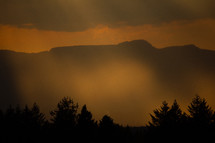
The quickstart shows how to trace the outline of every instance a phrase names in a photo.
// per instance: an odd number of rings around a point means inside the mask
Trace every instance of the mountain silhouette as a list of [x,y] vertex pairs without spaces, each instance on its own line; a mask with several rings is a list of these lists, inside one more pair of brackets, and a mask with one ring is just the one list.
[[[136,125],[141,125],[142,120],[148,120],[147,117],[135,117],[141,114],[137,109],[142,108],[148,113],[158,104],[164,99],[179,99],[185,106],[195,93],[204,94],[210,102],[214,100],[215,91],[212,86],[215,84],[215,51],[202,49],[199,48],[194,45],[174,46],[157,49],[148,42],[144,40],[134,40],[125,42],[115,45],[91,45],[75,46],[57,47],[50,50],[39,53],[23,53],[5,50],[0,50],[0,101],[1,108],[8,107],[9,104],[19,104],[23,105],[29,102],[36,102],[40,104],[42,110],[49,111],[50,105],[54,105],[58,100],[64,96],[71,96],[81,103],[87,103],[94,113],[100,114],[101,113],[111,113],[116,120],[123,123],[130,123],[138,118]],[[125,108],[130,108],[126,112]]]

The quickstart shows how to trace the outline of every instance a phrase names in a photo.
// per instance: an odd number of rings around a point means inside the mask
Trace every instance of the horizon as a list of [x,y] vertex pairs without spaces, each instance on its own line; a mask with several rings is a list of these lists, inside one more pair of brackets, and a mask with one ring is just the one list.
[[[110,114],[118,122],[122,124],[139,125],[145,124],[146,121],[149,120],[149,114],[155,108],[164,100],[171,101],[170,104],[175,98],[181,106],[184,111],[194,94],[198,94],[204,98],[208,99],[208,103],[215,108],[214,97],[215,92],[213,86],[215,83],[215,66],[213,61],[215,60],[215,51],[201,49],[193,45],[171,47],[160,49],[155,48],[151,44],[144,40],[137,40],[109,46],[88,46],[63,47],[55,48],[47,52],[36,53],[32,54],[30,53],[20,54],[16,52],[12,53],[8,53],[0,52],[0,59],[1,64],[0,69],[1,74],[0,91],[4,100],[0,103],[0,107],[5,108],[10,104],[30,104],[36,101],[41,106],[41,110],[47,113],[55,105],[58,100],[64,96],[70,97],[81,104],[87,104],[94,114],[97,119],[103,114]],[[123,109],[130,109],[127,112]],[[45,104],[49,100],[49,105]]]
[[[63,46],[53,47],[47,50],[43,51],[32,52],[24,51],[18,51],[11,49],[0,49],[0,51],[10,51],[20,53],[25,53],[34,54],[46,52],[50,52],[52,49],[59,48],[65,48],[80,47],[87,47],[85,48],[95,46],[97,47],[102,46],[116,46],[120,44],[128,42],[129,43],[135,41],[145,41],[149,43],[150,44],[151,44],[150,42],[143,39],[134,39],[136,40],[125,41],[119,42],[121,43],[111,44],[91,44],[93,45],[87,44],[83,44],[71,45],[67,45]],[[188,46],[194,46],[202,50],[204,50],[215,51],[215,49],[206,49],[199,47],[192,43],[190,43],[183,45],[184,44],[179,45],[181,44],[177,45],[171,45],[163,47],[157,47],[152,45],[153,47],[157,49],[162,49],[160,50],[167,48],[183,47]]]
[[194,44],[198,47],[205,49],[215,49],[213,37],[215,37],[215,27],[214,2],[210,0],[191,0],[189,1],[181,0],[149,1],[143,0],[141,1],[137,0],[133,1],[129,0],[108,0],[92,0],[88,1],[84,0],[69,0],[41,0],[36,2],[32,0],[27,1],[21,0],[17,3],[16,1],[8,1],[0,0],[0,49],[13,50],[23,52],[36,52],[47,51],[54,47],[58,47],[70,45],[103,45],[116,44],[125,41],[129,41],[137,39],[144,39],[148,41],[158,48],[174,45],[181,45]]
[[[215,0],[165,0],[161,1],[153,0],[17,0],[0,0],[0,107],[5,108],[8,104],[27,103],[38,102],[44,112],[48,113],[48,110],[64,96],[72,97],[73,99],[81,104],[87,104],[98,119],[104,114],[110,114],[117,122],[125,124],[138,125],[144,124],[150,117],[147,113],[151,113],[163,100],[172,101],[176,99],[183,109],[185,109],[193,96],[197,94],[204,98],[208,99],[208,103],[215,108],[215,39]],[[2,52],[4,51],[14,51],[12,52]]]

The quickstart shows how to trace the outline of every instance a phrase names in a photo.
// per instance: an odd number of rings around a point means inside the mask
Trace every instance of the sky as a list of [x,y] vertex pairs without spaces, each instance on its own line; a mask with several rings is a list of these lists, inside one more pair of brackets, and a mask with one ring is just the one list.
[[145,39],[157,48],[162,48],[167,46],[193,44],[203,49],[208,49],[215,50],[215,40],[212,39],[215,37],[215,0],[164,0],[160,1],[154,0],[18,0],[0,0],[0,49],[4,49],[13,50],[21,52],[39,52],[49,50],[54,47],[77,45],[93,45],[116,44],[124,41],[128,41],[138,39]]
[[[123,51],[115,54],[106,52],[100,58],[99,51],[87,52],[85,57],[81,54],[67,59],[66,55],[60,60],[55,57],[39,54],[16,54],[21,56],[13,56],[7,55],[8,59],[4,57],[1,62],[10,68],[3,69],[2,74],[3,79],[0,83],[4,87],[15,84],[15,90],[9,90],[10,92],[20,92],[20,99],[28,103],[38,101],[39,105],[44,109],[49,110],[53,103],[62,96],[74,94],[81,104],[87,104],[98,117],[104,114],[110,114],[117,121],[125,124],[129,123],[132,125],[142,125],[143,121],[149,118],[149,112],[160,104],[162,100],[168,100],[172,102],[176,96],[183,105],[189,102],[187,98],[197,93],[205,96],[214,107],[214,96],[215,91],[213,86],[215,81],[213,69],[214,65],[213,55],[200,62],[201,58],[195,56],[196,52],[188,53],[194,50],[192,45],[186,56],[186,50],[184,50],[185,54],[181,53],[170,53],[158,60],[149,53],[145,56],[153,59],[147,63],[141,57],[138,61],[135,56],[130,58],[124,57]],[[206,49],[215,50],[215,0],[0,0],[0,50],[11,50],[20,52],[35,53],[49,50],[55,47],[71,46],[76,45],[110,45],[132,40],[143,39],[149,42],[153,47],[162,48],[169,46],[193,44],[202,49]],[[194,59],[194,67],[192,68],[192,59]],[[161,51],[168,52],[168,48]],[[94,57],[94,52],[99,55]],[[47,106],[47,100],[51,102]],[[43,55],[36,58],[36,55]],[[132,51],[128,55],[132,55]]]

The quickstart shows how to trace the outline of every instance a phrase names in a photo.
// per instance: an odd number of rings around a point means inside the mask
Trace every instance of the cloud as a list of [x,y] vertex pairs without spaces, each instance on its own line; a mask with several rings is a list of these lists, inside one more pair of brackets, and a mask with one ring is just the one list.
[[87,29],[96,27],[98,25],[105,25],[111,27],[118,27],[122,25],[133,26],[137,25],[150,24],[158,24],[172,21],[183,20],[189,20],[207,18],[215,18],[215,1],[213,0],[164,0],[160,1],[152,0],[87,0],[18,0],[0,0],[0,24],[7,25],[14,25],[19,27],[30,28],[35,28],[44,30],[65,31],[73,32],[76,31],[83,31]]
[[15,50],[21,52],[38,52],[45,51],[49,50],[54,47],[64,46],[79,45],[90,45],[117,44],[124,41],[128,41],[138,39],[144,39],[150,42],[154,47],[161,48],[174,45],[179,45],[194,44],[201,48],[215,50],[215,42],[212,37],[215,37],[215,19],[207,19],[209,20],[201,19],[203,20],[198,20],[179,22],[171,22],[163,24],[157,25],[146,25],[132,26],[123,26],[115,28],[111,28],[107,26],[99,26],[80,32],[71,32],[53,31],[49,31],[34,29],[18,28],[14,26],[4,26],[0,25],[0,45],[1,49]]

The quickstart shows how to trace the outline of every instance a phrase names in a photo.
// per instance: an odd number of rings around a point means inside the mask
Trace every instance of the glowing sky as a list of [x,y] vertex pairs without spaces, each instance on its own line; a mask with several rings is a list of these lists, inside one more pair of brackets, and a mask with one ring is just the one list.
[[17,51],[32,52],[37,52],[51,49],[51,48],[59,46],[95,44],[114,44],[129,40],[140,39],[144,39],[150,42],[156,47],[161,48],[166,46],[177,45],[194,44],[202,48],[215,50],[213,37],[215,37],[215,0],[163,0],[163,1],[149,0],[67,0],[0,0],[0,49],[8,49]]
[[[146,53],[146,66],[141,55],[141,59],[131,56],[136,51],[128,52],[128,58],[123,50],[124,46],[119,53],[108,52],[104,54],[100,51],[103,58],[93,59],[92,53],[100,50],[96,49],[90,53],[89,47],[86,56],[82,55],[56,59],[54,51],[38,54],[26,54],[7,52],[15,56],[5,55],[1,58],[3,65],[13,68],[2,68],[2,76],[5,81],[1,79],[2,85],[6,86],[15,83],[15,90],[2,86],[3,91],[8,89],[9,93],[20,92],[20,101],[29,103],[37,101],[45,111],[49,110],[61,96],[69,96],[74,95],[73,98],[81,104],[87,104],[99,120],[102,114],[109,114],[120,123],[134,125],[142,125],[148,118],[154,107],[160,104],[162,100],[166,100],[172,101],[177,97],[184,105],[188,103],[188,98],[197,93],[208,98],[214,107],[214,71],[211,76],[208,71],[214,68],[214,58],[209,56],[208,60],[202,61],[203,65],[198,61],[206,57],[199,58],[199,56],[188,52],[188,56],[198,60],[196,61],[193,68],[188,64],[190,59],[185,56],[183,61],[183,54],[175,54],[170,52],[171,55],[153,59],[153,54]],[[138,39],[143,39],[147,41],[157,48],[162,48],[169,46],[193,44],[202,49],[206,49],[215,50],[215,0],[0,0],[0,49],[12,50],[22,52],[38,52],[50,50],[50,48],[77,45],[110,45]],[[179,64],[176,64],[177,60],[170,61],[172,56],[178,57]],[[115,51],[117,46],[107,46],[115,49],[107,49]],[[168,52],[168,48],[165,50],[156,50]],[[152,57],[152,60],[148,60],[147,57]],[[153,62],[157,59],[160,62]]]

